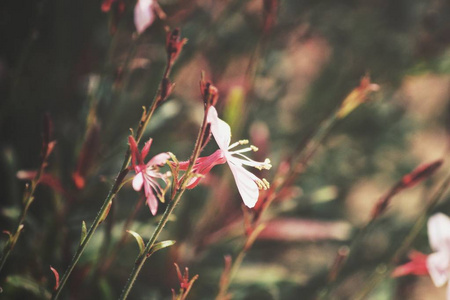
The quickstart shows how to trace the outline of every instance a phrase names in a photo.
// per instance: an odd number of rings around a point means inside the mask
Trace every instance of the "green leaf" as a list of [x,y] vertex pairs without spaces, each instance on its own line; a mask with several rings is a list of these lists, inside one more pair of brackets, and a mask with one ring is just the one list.
[[99,224],[103,222],[107,217],[111,208],[112,204],[112,202],[110,199],[109,203],[108,203],[106,208],[102,214],[100,218]]
[[131,234],[136,240],[138,244],[140,250],[140,254],[142,254],[143,253],[145,249],[145,245],[143,240],[141,236],[137,233],[131,230],[127,230],[127,232]]
[[162,241],[164,242],[157,243],[154,245],[153,246],[149,252],[148,255],[149,256],[156,252],[160,250],[171,246],[175,244],[177,242],[174,240],[168,240],[166,241]]
[[81,235],[80,244],[82,244],[87,234],[87,229],[85,221],[82,221],[82,226]]
[[20,275],[12,275],[14,276],[9,276],[6,278],[6,282],[12,286],[19,289],[24,289],[28,291],[34,295],[36,297],[42,299],[50,299],[51,295],[51,293],[46,289],[42,286],[42,284],[29,277],[25,277]]

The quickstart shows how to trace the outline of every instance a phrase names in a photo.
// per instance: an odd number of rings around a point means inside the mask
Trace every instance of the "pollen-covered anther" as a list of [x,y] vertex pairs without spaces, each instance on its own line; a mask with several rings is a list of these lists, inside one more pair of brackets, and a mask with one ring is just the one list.
[[259,165],[258,165],[254,167],[258,169],[259,170],[263,170],[263,169],[267,170],[271,169],[272,166],[271,163],[270,159],[266,158],[264,162]]
[[262,178],[264,179],[260,179],[255,181],[259,189],[262,189],[267,190],[270,186],[269,182],[266,179]]
[[250,145],[251,150],[255,152],[256,152],[260,149],[259,148],[253,145]]
[[249,140],[245,139],[244,140],[240,140],[237,142],[241,145],[244,145],[249,143]]

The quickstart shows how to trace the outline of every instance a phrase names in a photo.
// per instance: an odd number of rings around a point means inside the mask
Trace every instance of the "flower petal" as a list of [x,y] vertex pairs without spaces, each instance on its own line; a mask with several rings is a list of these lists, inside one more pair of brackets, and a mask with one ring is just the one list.
[[150,138],[145,144],[141,151],[141,156],[143,161],[144,160],[148,153],[150,149],[152,142],[152,138]]
[[132,159],[132,164],[134,168],[136,166],[136,162],[140,163],[141,157],[139,152],[137,146],[136,142],[133,136],[130,135],[128,139],[129,142]]
[[431,248],[436,251],[445,251],[450,254],[450,218],[442,213],[437,213],[430,217],[428,221],[428,236]]
[[147,194],[147,200],[146,200],[150,210],[153,216],[156,215],[158,207],[158,203],[157,199],[152,190],[150,190]]
[[166,163],[170,158],[170,155],[167,153],[161,153],[159,154],[154,156],[147,164],[147,166],[162,165]]
[[135,7],[134,12],[134,21],[138,34],[140,34],[143,32],[154,22],[155,18],[155,14],[153,8],[154,4],[154,0],[138,0]]
[[142,188],[144,181],[143,174],[144,173],[140,172],[134,176],[132,183],[133,189],[136,191],[140,191]]
[[259,189],[253,178],[256,177],[252,173],[244,169],[242,166],[233,164],[232,162],[228,161],[229,166],[232,172],[237,186],[240,194],[245,205],[250,208],[254,207],[258,199],[259,193]]
[[448,269],[450,265],[450,258],[449,254],[445,251],[440,251],[442,252],[437,252],[432,254],[428,256],[427,261],[427,267],[430,275],[436,287],[440,287],[444,285],[448,281],[449,277],[449,273]]
[[399,266],[395,268],[395,270],[391,273],[392,277],[398,277],[408,275],[425,275],[429,273],[428,271],[427,264],[427,258],[428,256],[420,252],[416,251],[411,251],[409,254],[410,262],[407,263]]
[[207,121],[211,124],[211,131],[220,149],[224,151],[228,151],[228,147],[230,143],[231,135],[231,131],[230,127],[227,123],[220,119],[218,117],[217,111],[214,106],[211,106],[208,111]]

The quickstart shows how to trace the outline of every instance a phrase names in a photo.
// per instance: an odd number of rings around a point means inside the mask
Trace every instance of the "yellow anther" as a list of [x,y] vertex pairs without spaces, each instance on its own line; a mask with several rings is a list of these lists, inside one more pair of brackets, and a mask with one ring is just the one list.
[[250,145],[251,150],[255,152],[259,150],[258,147],[254,146],[255,145]]
[[266,169],[268,170],[272,167],[270,159],[266,158],[264,162],[265,168]]

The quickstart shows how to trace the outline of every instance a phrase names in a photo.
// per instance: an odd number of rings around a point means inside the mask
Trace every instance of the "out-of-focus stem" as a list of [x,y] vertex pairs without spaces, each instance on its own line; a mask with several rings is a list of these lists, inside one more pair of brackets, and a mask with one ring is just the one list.
[[407,235],[403,240],[400,246],[392,256],[388,265],[380,265],[370,276],[368,282],[353,299],[358,300],[366,299],[368,295],[386,276],[390,274],[391,269],[395,266],[399,259],[407,252],[425,224],[429,216],[441,198],[446,192],[450,185],[450,175],[448,175],[438,188],[429,201],[425,209]]
[[263,214],[274,200],[285,188],[290,186],[303,171],[306,166],[312,158],[325,138],[326,138],[339,119],[336,111],[321,124],[304,148],[301,149],[298,153],[291,161],[290,165],[292,166],[287,175],[283,177],[280,181],[276,182],[271,187],[267,193],[267,198],[261,209],[261,213],[257,215],[256,223],[258,222]]
[[228,293],[228,289],[232,281],[232,280],[240,267],[247,252],[247,250],[244,246],[233,261],[230,270],[225,279],[220,286],[218,294],[215,299],[218,300],[226,299],[226,297]]
[[20,235],[24,225],[23,224],[25,220],[28,210],[34,199],[34,195],[37,187],[39,184],[45,168],[46,167],[48,158],[54,146],[54,142],[50,142],[51,122],[47,116],[44,120],[44,136],[42,145],[41,152],[40,164],[37,172],[30,184],[27,184],[24,193],[22,202],[23,206],[19,219],[18,224],[13,234],[10,234],[9,239],[2,252],[0,260],[0,272],[14,247]]
[[2,255],[0,259],[0,273],[16,243],[19,237],[24,225],[23,224],[29,208],[33,201],[34,195],[35,190],[38,185],[41,174],[40,170],[35,179],[31,182],[31,186],[26,188],[24,195],[23,208],[21,212],[17,226],[15,230],[11,235],[6,245],[2,252]]
[[159,235],[162,231],[173,211],[181,199],[182,196],[186,189],[186,187],[191,178],[192,174],[191,173],[195,163],[201,152],[203,138],[206,132],[207,117],[209,106],[207,106],[205,110],[202,124],[191,156],[189,165],[185,173],[184,178],[180,185],[180,188],[168,205],[161,219],[151,237],[144,250],[137,258],[133,269],[130,275],[119,299],[123,300],[127,298],[145,262],[151,255],[151,251]]

